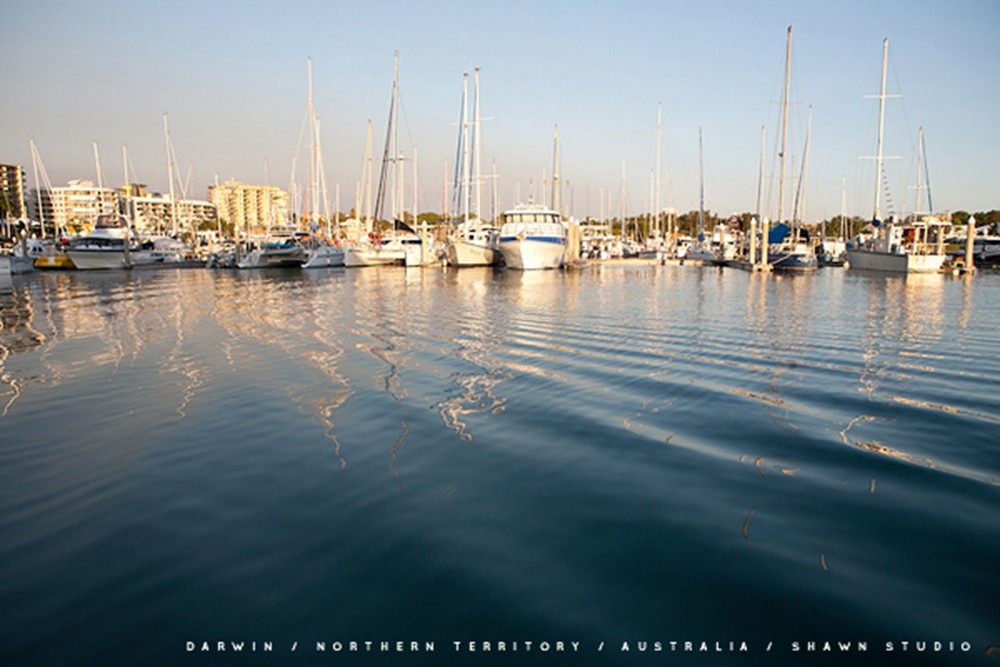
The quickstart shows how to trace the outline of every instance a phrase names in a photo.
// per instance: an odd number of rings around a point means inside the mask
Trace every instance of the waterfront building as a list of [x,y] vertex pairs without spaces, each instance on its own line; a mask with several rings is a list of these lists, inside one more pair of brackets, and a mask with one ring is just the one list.
[[250,235],[263,235],[270,225],[283,224],[288,217],[289,205],[289,197],[287,192],[277,187],[246,184],[230,180],[225,183],[209,187],[209,201],[216,207],[221,224],[235,232],[240,232]]
[[129,184],[124,190],[130,194],[123,198],[122,212],[132,221],[133,226],[138,233],[144,235],[169,235],[174,236],[204,229],[216,230],[219,223],[219,216],[216,206],[207,201],[197,200],[178,200],[175,205],[169,196],[156,193],[149,193],[145,185],[137,184]]
[[23,166],[0,164],[0,197],[2,197],[3,203],[0,209],[0,217],[14,220],[27,218],[28,213],[25,196],[25,174]]
[[[118,194],[113,188],[96,186],[90,180],[70,180],[66,186],[42,190],[39,197],[33,195],[31,199],[32,219],[44,221],[43,235],[48,236],[55,230],[70,234],[82,233],[93,227],[99,214],[117,212]],[[41,202],[41,211],[37,210],[39,198]]]

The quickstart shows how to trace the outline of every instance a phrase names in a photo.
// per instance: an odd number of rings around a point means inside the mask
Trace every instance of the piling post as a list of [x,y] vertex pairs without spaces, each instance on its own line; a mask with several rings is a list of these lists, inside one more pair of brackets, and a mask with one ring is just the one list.
[[975,216],[970,216],[967,225],[967,236],[965,256],[965,265],[963,271],[966,273],[971,273],[975,271],[974,260],[974,243],[976,232]]

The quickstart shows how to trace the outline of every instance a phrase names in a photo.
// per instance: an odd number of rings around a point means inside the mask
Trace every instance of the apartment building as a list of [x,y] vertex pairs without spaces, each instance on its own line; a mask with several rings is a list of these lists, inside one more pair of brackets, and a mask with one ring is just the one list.
[[238,233],[253,235],[263,234],[270,225],[283,223],[287,217],[289,206],[289,197],[287,192],[277,187],[246,184],[230,180],[222,184],[209,187],[209,201],[216,207],[220,221],[224,227]]
[[29,216],[26,203],[25,174],[23,166],[0,164],[0,197],[3,201],[0,205],[0,216],[9,219],[25,219]]

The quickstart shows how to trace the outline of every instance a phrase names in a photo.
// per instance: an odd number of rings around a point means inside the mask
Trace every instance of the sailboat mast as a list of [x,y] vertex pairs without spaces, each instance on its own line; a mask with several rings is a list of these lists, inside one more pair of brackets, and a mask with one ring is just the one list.
[[919,126],[919,133],[917,162],[917,169],[916,204],[915,213],[921,213],[920,209],[921,191],[926,189],[927,193],[927,207],[926,213],[933,213],[934,209],[932,204],[932,200],[929,177],[927,169],[927,159],[924,141],[924,134],[923,127]]
[[797,229],[798,225],[797,223],[802,222],[801,218],[804,210],[805,188],[808,170],[808,162],[812,120],[812,106],[810,105],[808,111],[808,116],[806,138],[803,153],[803,160],[801,170],[800,177],[795,196],[793,212],[793,227]]
[[554,211],[559,212],[561,204],[560,198],[559,163],[558,130],[557,122],[554,126],[554,142],[553,165],[552,196],[552,207]]
[[846,243],[847,237],[846,212],[846,177],[842,176],[841,210],[841,237]]
[[654,204],[655,227],[661,240],[663,236],[662,221],[660,215],[660,193],[661,171],[661,151],[662,111],[662,103],[658,103],[657,112],[656,143],[656,158],[653,193]]
[[129,204],[131,200],[128,173],[127,147],[123,143],[122,148],[123,176],[124,176],[123,185],[123,201],[127,212],[126,216],[131,226],[132,222],[132,212]]
[[698,242],[704,241],[704,188],[703,165],[703,151],[702,128],[699,126],[699,233]]
[[884,38],[883,43],[883,52],[879,101],[879,120],[877,140],[876,161],[875,192],[875,199],[873,217],[877,221],[880,217],[881,178],[883,165],[883,144],[886,89],[887,67],[888,38]]
[[307,191],[305,199],[305,204],[308,208],[303,217],[308,224],[316,219],[319,208],[318,202],[319,194],[317,168],[318,134],[319,130],[315,112],[313,92],[312,61],[310,56],[307,60],[308,94],[308,108],[310,139],[310,154],[309,179],[307,183]]
[[[41,237],[45,239],[45,233],[44,210],[42,202],[42,190],[41,183],[39,179],[39,164],[40,158],[36,147],[32,139],[28,139],[31,151],[34,180],[36,187],[36,195],[38,212],[41,230]],[[53,235],[56,236],[57,232],[53,228]]]
[[791,64],[792,36],[792,26],[790,25],[787,30],[786,54],[784,88],[782,107],[782,124],[781,149],[779,154],[780,164],[779,191],[779,200],[778,223],[782,223],[784,219],[785,191],[785,182],[786,170],[785,161],[787,144],[789,99]]
[[498,179],[496,168],[496,160],[494,159],[491,164],[492,169],[491,173],[492,189],[492,199],[491,222],[495,224],[497,219],[497,212],[499,208]]
[[763,192],[763,186],[765,175],[765,158],[766,136],[766,127],[762,124],[761,131],[761,149],[759,163],[758,188],[757,191],[756,216],[759,223],[762,219],[761,212]]
[[167,112],[163,114],[164,130],[164,135],[167,157],[168,176],[171,210],[171,233],[176,235],[177,227],[177,207],[175,197],[173,172],[172,145],[169,132]]
[[462,145],[462,157],[461,166],[462,170],[461,183],[461,206],[460,211],[462,222],[468,222],[471,211],[471,192],[470,188],[472,163],[470,155],[471,149],[471,137],[468,104],[468,74],[463,72],[463,115],[462,126],[463,130]]
[[370,233],[371,229],[373,210],[372,196],[373,188],[372,178],[373,146],[373,123],[369,118],[367,128],[365,154],[362,177],[361,196],[365,208],[363,217]]
[[398,60],[398,51],[394,51],[394,74],[393,83],[391,124],[392,130],[392,151],[394,171],[393,175],[394,181],[394,190],[392,206],[393,220],[392,224],[393,236],[395,236],[395,219],[399,217],[399,212],[404,204],[402,194],[402,170],[401,157],[399,153],[398,130]]
[[464,221],[468,218],[467,186],[468,182],[467,170],[469,165],[468,152],[468,73],[463,71],[462,100],[459,129],[458,144],[456,154],[453,203],[454,210],[456,217]]
[[479,89],[479,77],[480,67],[474,68],[474,106],[473,149],[473,181],[475,188],[475,214],[477,219],[481,220],[482,214],[481,171],[480,155],[481,127],[480,102]]

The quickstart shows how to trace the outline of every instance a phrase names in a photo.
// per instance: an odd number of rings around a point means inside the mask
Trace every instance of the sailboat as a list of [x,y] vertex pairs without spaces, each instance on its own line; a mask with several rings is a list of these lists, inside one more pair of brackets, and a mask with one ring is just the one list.
[[[373,230],[357,245],[344,249],[344,266],[351,267],[390,265],[406,265],[406,244],[420,243],[421,239],[411,230],[397,219],[396,211],[392,210],[393,225],[389,237],[385,238]],[[393,166],[393,185],[398,187],[400,162],[396,124],[396,118],[398,103],[398,52],[394,52],[394,76],[388,126],[376,201],[374,220],[379,220],[384,202],[388,181],[390,161]],[[397,202],[394,195],[392,199],[394,209]]]
[[[467,95],[468,74],[463,74],[462,119],[460,125],[454,188],[456,200],[455,207],[461,218],[461,222],[445,246],[445,252],[448,263],[454,267],[491,265],[496,263],[500,255],[498,250],[499,232],[496,226],[483,221],[481,212],[480,133],[481,122],[479,100],[479,67],[474,70],[475,99],[471,138],[469,130]],[[473,206],[471,184],[475,185],[474,211],[470,210]]]
[[[321,155],[319,122],[316,117],[313,93],[312,62],[310,57],[307,61],[308,77],[308,113],[310,137],[310,177],[306,200],[309,207],[303,216],[304,219],[310,219],[309,226],[312,233],[305,250],[306,257],[302,264],[302,268],[344,267],[344,252],[342,248],[321,237],[318,233],[319,225],[315,219],[318,215],[321,188],[326,203],[325,176]],[[326,216],[329,222],[329,214],[327,209]]]
[[686,250],[684,257],[685,261],[699,261],[705,264],[715,264],[720,260],[711,247],[710,241],[706,238],[704,228],[704,185],[703,168],[702,129],[699,127],[699,180],[700,186],[699,231],[696,240]]
[[932,215],[914,216],[900,225],[891,217],[883,223],[880,212],[885,100],[888,48],[888,38],[884,38],[883,44],[878,131],[876,157],[876,177],[875,198],[872,224],[875,230],[874,237],[863,242],[852,242],[847,249],[848,268],[897,273],[934,273],[940,271],[947,257],[944,251],[944,236],[950,228],[950,222],[942,220]]
[[792,26],[789,26],[787,32],[784,91],[782,106],[782,128],[780,158],[779,195],[779,210],[777,224],[769,230],[767,239],[768,245],[768,260],[774,270],[790,272],[816,272],[818,265],[814,249],[809,239],[808,232],[799,225],[793,214],[792,225],[784,224],[785,186],[788,122],[789,94],[791,68]]

